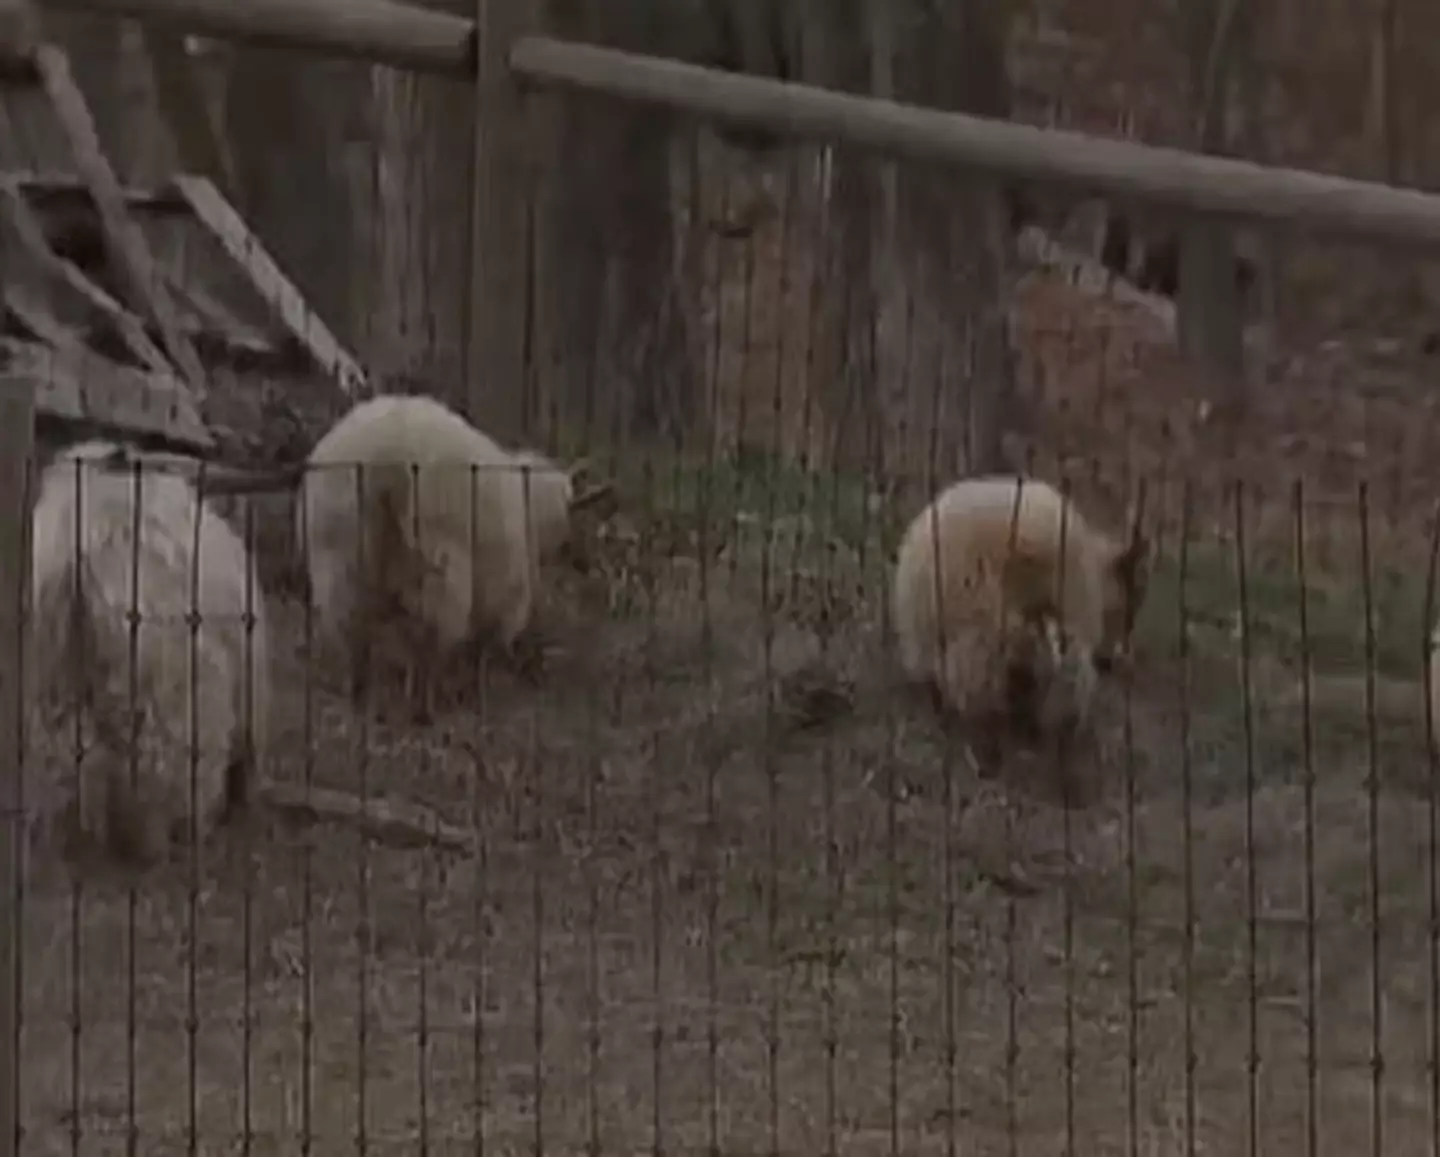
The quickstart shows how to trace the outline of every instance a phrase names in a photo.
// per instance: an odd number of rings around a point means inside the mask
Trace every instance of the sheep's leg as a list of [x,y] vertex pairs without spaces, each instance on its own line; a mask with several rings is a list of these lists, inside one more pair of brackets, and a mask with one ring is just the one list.
[[348,660],[350,695],[353,703],[362,703],[367,698],[371,684],[371,668],[372,656],[367,633],[363,627],[358,626],[352,629]]
[[422,657],[415,656],[408,665],[407,695],[410,705],[412,722],[419,726],[427,726],[433,722],[435,715],[435,681],[433,667]]
[[435,665],[438,658],[438,650],[431,631],[410,619],[406,626],[405,667],[406,697],[409,704],[411,723],[420,726],[428,726],[435,718]]
[[543,674],[545,654],[543,634],[535,629],[532,623],[535,609],[536,578],[531,570],[523,570],[516,575],[511,587],[511,596],[505,614],[501,617],[497,635],[507,663],[518,677],[533,684],[539,682]]
[[169,853],[174,825],[160,808],[159,801],[150,798],[144,787],[112,779],[108,784],[106,803],[108,814],[108,842],[111,852],[121,861],[135,867],[147,867],[164,859]]

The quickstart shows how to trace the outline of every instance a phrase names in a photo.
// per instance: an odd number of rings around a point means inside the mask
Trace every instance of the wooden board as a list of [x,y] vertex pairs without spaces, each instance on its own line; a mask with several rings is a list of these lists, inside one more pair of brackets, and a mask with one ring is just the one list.
[[102,151],[89,110],[72,77],[66,55],[55,45],[43,44],[34,52],[42,83],[69,144],[74,163],[92,197],[104,228],[105,241],[130,302],[154,321],[162,336],[162,343],[172,362],[197,395],[203,397],[207,376],[195,350],[179,326],[164,280],[160,276],[143,234],[127,210],[124,193]]
[[[0,1000],[0,1120],[13,1127],[18,1115],[20,1015],[17,980],[19,976],[26,828],[24,817],[24,677],[26,673],[26,626],[30,580],[30,524],[28,484],[34,445],[34,393],[29,390],[13,387],[0,392],[0,562],[0,989],[5,995]],[[0,1152],[11,1157],[20,1149],[18,1128],[0,1146]]]
[[172,375],[124,367],[85,347],[57,348],[11,339],[0,339],[0,351],[6,362],[0,366],[0,391],[22,386],[35,390],[38,413],[65,421],[82,422],[164,438],[173,443],[208,453],[214,441],[184,383]]
[[[39,210],[47,213],[52,209],[58,212],[70,211],[93,216],[94,206],[86,187],[72,175],[11,168],[7,175]],[[123,201],[130,211],[144,216],[162,218],[187,217],[191,214],[188,205],[174,188],[148,189],[122,186],[120,190]]]
[[301,344],[321,370],[332,377],[347,396],[353,397],[367,385],[368,375],[305,301],[298,289],[291,283],[232,206],[219,193],[212,182],[200,177],[185,175],[174,178],[173,185],[190,206],[199,222],[213,234],[226,253],[245,272],[258,294],[289,333]]

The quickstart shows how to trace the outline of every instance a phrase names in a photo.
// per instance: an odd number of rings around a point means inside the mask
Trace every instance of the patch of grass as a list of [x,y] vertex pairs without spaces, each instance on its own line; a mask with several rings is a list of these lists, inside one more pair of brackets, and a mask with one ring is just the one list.
[[1154,643],[1174,649],[1182,621],[1186,625],[1193,648],[1239,654],[1242,631],[1248,634],[1251,655],[1318,672],[1363,671],[1369,666],[1380,675],[1415,678],[1423,660],[1430,601],[1426,574],[1401,562],[1378,558],[1372,563],[1369,590],[1358,574],[1343,567],[1310,565],[1302,577],[1292,558],[1267,545],[1247,550],[1243,567],[1232,543],[1209,540],[1189,544],[1183,559],[1172,549],[1158,559],[1152,573],[1148,597],[1137,630]]
[[868,479],[858,473],[836,470],[814,471],[764,452],[742,447],[713,455],[648,456],[618,465],[618,480],[631,505],[658,518],[690,520],[697,527],[730,525],[738,518],[769,522],[800,517],[809,518],[857,550],[879,542],[888,550],[895,536],[892,518],[879,501]]

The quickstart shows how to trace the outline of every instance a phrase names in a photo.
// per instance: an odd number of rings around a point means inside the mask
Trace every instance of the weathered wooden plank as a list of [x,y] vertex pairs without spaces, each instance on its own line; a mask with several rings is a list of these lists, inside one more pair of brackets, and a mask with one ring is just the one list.
[[68,141],[77,168],[91,195],[104,227],[105,240],[131,305],[152,319],[161,332],[165,351],[188,384],[203,398],[207,376],[192,345],[180,329],[168,293],[142,232],[128,213],[122,189],[102,151],[88,108],[72,77],[66,55],[55,45],[43,44],[34,52],[42,83]]
[[236,189],[233,158],[224,138],[216,129],[195,62],[186,50],[184,35],[172,28],[151,24],[142,26],[142,34],[148,55],[160,110],[176,146],[181,168],[209,178],[222,190]]
[[[40,211],[71,209],[93,215],[94,203],[84,183],[72,175],[11,168],[6,174]],[[189,207],[172,187],[153,189],[123,186],[121,192],[124,202],[135,213],[169,217],[190,215]]]
[[87,348],[57,348],[3,338],[0,345],[5,360],[0,369],[0,394],[19,385],[35,390],[38,413],[63,420],[90,422],[143,435],[158,435],[176,443],[207,451],[213,446],[213,439],[198,411],[192,394],[173,373],[161,374],[123,366]]
[[181,31],[246,42],[359,59],[369,62],[467,80],[474,75],[475,24],[458,16],[392,0],[310,0],[305,4],[286,0],[48,0],[52,5],[170,25]]
[[246,273],[259,296],[289,333],[296,338],[321,370],[329,374],[348,396],[364,389],[369,376],[310,307],[242,219],[209,180],[184,174],[174,179],[173,185],[191,207],[197,219],[212,233],[230,258]]
[[12,179],[0,175],[0,244],[7,254],[14,252],[14,259],[28,261],[49,283],[65,311],[99,312],[113,323],[122,340],[139,361],[153,370],[169,372],[170,366],[162,351],[150,340],[141,321],[86,277],[74,264],[55,255],[46,240],[43,227]]
[[266,332],[241,318],[224,303],[193,279],[182,280],[175,272],[168,274],[175,299],[182,309],[188,309],[194,316],[194,323],[201,332],[220,338],[231,348],[258,356],[277,356],[280,349]]
[[34,285],[10,275],[4,287],[3,296],[5,308],[37,338],[57,348],[84,346],[84,341],[77,331],[57,317],[50,307],[48,296]]
[[19,990],[17,986],[21,941],[21,894],[27,825],[23,814],[25,641],[30,577],[29,546],[29,478],[34,449],[34,391],[13,384],[0,392],[0,1154],[12,1157],[18,1152],[19,1026]]

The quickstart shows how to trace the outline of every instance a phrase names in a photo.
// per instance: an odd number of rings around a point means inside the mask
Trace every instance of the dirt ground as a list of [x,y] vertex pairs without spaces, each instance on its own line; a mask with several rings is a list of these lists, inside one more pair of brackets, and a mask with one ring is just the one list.
[[[607,538],[599,575],[555,597],[552,652],[538,688],[500,669],[476,671],[463,698],[431,728],[395,723],[384,699],[355,706],[304,656],[304,614],[273,590],[280,644],[277,777],[419,801],[476,833],[470,854],[380,846],[339,825],[293,826],[264,815],[128,890],[123,876],[75,883],[60,863],[34,862],[25,902],[22,1111],[27,1152],[485,1152],[938,1153],[1228,1154],[1243,1151],[1417,1152],[1436,1132],[1438,815],[1419,702],[1435,472],[1426,443],[1432,402],[1399,370],[1309,359],[1265,392],[1242,436],[1215,443],[1193,387],[1142,319],[1041,281],[1026,288],[1017,332],[1040,413],[1038,470],[1112,497],[1146,478],[1158,557],[1132,681],[1108,685],[1094,803],[1068,812],[1033,781],[984,779],[924,706],[898,691],[882,637],[884,565],[902,510],[877,515],[873,496],[775,475],[703,474],[735,488],[720,502],[679,486],[627,506],[636,537]],[[1306,666],[1353,675],[1369,656],[1386,681],[1369,727],[1364,687],[1317,700],[1308,727],[1293,688]],[[846,692],[839,704],[805,693],[809,684]]]
[[[778,538],[742,517],[712,565],[673,545],[615,539],[588,585],[562,588],[548,620],[557,641],[538,691],[498,669],[478,673],[466,699],[430,729],[383,721],[382,703],[357,710],[302,658],[305,618],[293,602],[280,607],[281,777],[420,800],[476,832],[473,854],[375,846],[343,826],[288,827],[263,817],[127,892],[121,878],[73,884],[60,864],[36,863],[25,912],[22,1102],[27,1152],[312,1151],[486,1151],[934,1152],[1231,1153],[1257,1135],[1266,1151],[1297,1152],[1314,1127],[1335,1151],[1360,1151],[1379,1132],[1393,1152],[1414,1152],[1431,1132],[1433,839],[1420,732],[1397,728],[1376,748],[1320,719],[1307,749],[1292,713],[1245,703],[1237,641],[1200,598],[1181,663],[1169,608],[1157,599],[1147,617],[1134,692],[1109,695],[1099,802],[1067,813],[1033,784],[982,780],[924,707],[896,691],[879,636],[883,554],[845,522],[786,515]],[[806,713],[808,678],[849,691],[850,705]]]

